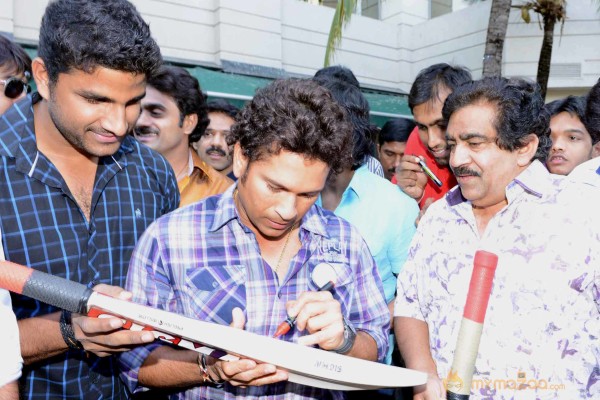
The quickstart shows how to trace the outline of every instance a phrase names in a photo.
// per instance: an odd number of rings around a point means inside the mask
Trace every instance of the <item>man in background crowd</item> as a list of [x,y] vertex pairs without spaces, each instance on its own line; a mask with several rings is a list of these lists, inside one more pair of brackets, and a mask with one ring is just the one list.
[[192,76],[184,68],[173,66],[163,66],[159,72],[148,78],[145,97],[141,101],[142,111],[134,129],[135,138],[164,156],[175,172],[181,199],[180,206],[187,205],[212,195],[221,193],[231,185],[233,181],[219,173],[203,161],[189,145],[199,140],[208,125],[207,107],[197,79]]
[[550,136],[553,143],[546,162],[546,166],[551,173],[562,175],[567,175],[580,164],[600,155],[600,136],[591,134],[584,123],[585,119],[586,98],[579,96],[571,96],[546,104],[545,108],[551,114],[550,127]]
[[[319,80],[334,79],[345,83],[354,87],[360,91],[360,87],[359,82],[352,71],[348,68],[338,65],[319,69],[315,74],[313,79]],[[365,165],[369,171],[384,178],[384,171],[380,162],[375,156],[377,152],[376,147],[375,139],[378,126],[370,125],[364,128],[364,135],[368,138],[369,150],[365,160]],[[351,104],[348,100],[345,107],[355,109],[354,113],[366,113],[367,121],[369,117],[370,107],[366,99],[361,93],[361,103]],[[359,99],[359,96],[353,99]]]
[[231,135],[231,128],[240,109],[223,100],[217,100],[208,103],[207,109],[209,122],[208,126],[201,135],[199,140],[192,143],[192,145],[202,160],[222,174],[235,181],[236,178],[232,171],[232,167],[233,145],[227,141]]
[[382,165],[384,172],[384,177],[389,180],[392,179],[401,160],[405,152],[406,144],[410,134],[415,127],[415,123],[411,120],[407,118],[398,118],[386,122],[380,131],[377,138],[379,159]]
[[[444,196],[450,189],[456,185],[456,179],[448,167],[449,151],[445,135],[445,126],[443,126],[442,108],[446,99],[456,88],[472,79],[470,72],[464,68],[449,65],[444,63],[433,65],[419,72],[410,90],[408,100],[419,134],[412,133],[407,143],[404,156],[395,177],[400,188],[406,193],[418,201],[421,208],[425,211],[426,205]],[[417,157],[421,158],[441,181],[443,186],[438,186],[427,177],[418,163]]]

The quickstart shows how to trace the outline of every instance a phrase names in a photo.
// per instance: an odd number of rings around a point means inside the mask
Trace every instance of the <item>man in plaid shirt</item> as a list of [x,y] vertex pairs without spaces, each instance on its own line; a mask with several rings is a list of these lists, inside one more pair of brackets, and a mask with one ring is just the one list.
[[[214,196],[161,218],[143,234],[132,257],[126,287],[134,293],[133,301],[202,320],[236,327],[265,336],[273,336],[280,322],[288,316],[297,316],[295,328],[280,338],[285,340],[374,361],[383,359],[386,353],[389,317],[378,272],[364,240],[350,224],[314,204],[329,174],[351,164],[352,131],[341,108],[334,102],[327,90],[308,80],[278,81],[259,91],[249,105],[245,107],[232,131],[235,140],[233,170],[239,182],[222,195]],[[159,343],[153,343],[122,354],[120,358],[124,378],[132,391],[140,391],[146,388],[180,388],[171,393],[173,398],[230,399],[238,398],[301,399],[342,399],[344,394],[287,382],[287,372],[268,364],[260,364],[248,359],[224,362]],[[311,278],[311,272],[321,263],[331,263],[337,274],[334,290],[317,292],[318,288]]]

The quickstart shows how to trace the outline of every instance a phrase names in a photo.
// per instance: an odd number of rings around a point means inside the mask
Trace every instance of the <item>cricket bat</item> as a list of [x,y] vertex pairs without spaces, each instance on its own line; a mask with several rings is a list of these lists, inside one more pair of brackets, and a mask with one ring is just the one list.
[[84,285],[7,261],[0,261],[0,287],[71,312],[97,317],[115,316],[124,320],[126,329],[151,331],[155,338],[226,361],[236,360],[242,357],[274,365],[287,371],[291,382],[331,390],[367,390],[390,387],[414,386],[424,384],[427,378],[425,373],[408,369],[381,364],[259,335],[227,326],[200,321],[173,313],[114,298],[95,292]]

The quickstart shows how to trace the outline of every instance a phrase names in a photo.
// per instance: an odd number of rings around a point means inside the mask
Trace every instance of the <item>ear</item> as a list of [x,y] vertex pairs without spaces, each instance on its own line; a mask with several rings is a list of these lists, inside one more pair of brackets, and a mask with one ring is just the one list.
[[381,155],[381,146],[380,144],[376,144],[378,158],[379,157],[380,159]]
[[525,139],[528,143],[526,145],[516,150],[518,155],[517,160],[517,164],[521,167],[525,167],[531,163],[535,155],[538,148],[539,142],[538,136],[532,133],[528,135]]
[[36,57],[32,62],[32,69],[33,77],[35,81],[37,88],[38,93],[40,94],[42,98],[47,99],[49,98],[49,77],[44,61],[40,57]]
[[190,135],[194,130],[197,125],[198,121],[198,115],[196,114],[189,114],[184,117],[184,118],[182,126],[183,130],[183,131],[186,135]]
[[238,141],[234,146],[233,157],[233,172],[235,176],[239,179],[247,170],[249,161],[247,157],[244,154]]
[[597,141],[592,147],[592,158],[594,158],[600,156],[600,141]]

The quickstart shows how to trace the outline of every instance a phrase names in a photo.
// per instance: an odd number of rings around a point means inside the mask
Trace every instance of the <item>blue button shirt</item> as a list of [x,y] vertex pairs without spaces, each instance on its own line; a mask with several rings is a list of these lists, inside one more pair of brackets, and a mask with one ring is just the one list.
[[[417,202],[404,193],[394,184],[372,173],[364,165],[356,170],[348,186],[344,192],[340,203],[334,212],[338,216],[344,218],[355,226],[366,242],[376,263],[384,288],[385,296],[388,303],[393,300],[396,288],[396,276],[400,271],[407,257],[410,243],[416,230],[415,221],[419,213]],[[320,196],[316,204],[322,205]]]

